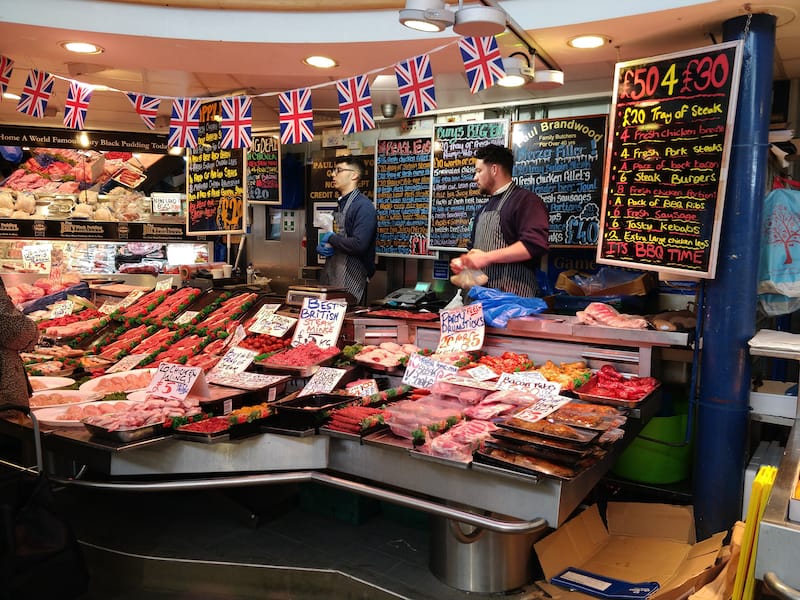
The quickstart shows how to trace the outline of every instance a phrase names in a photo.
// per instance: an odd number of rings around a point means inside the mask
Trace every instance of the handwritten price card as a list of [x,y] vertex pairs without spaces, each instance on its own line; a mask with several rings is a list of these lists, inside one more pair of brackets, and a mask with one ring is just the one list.
[[333,390],[346,372],[346,370],[342,369],[326,367],[322,367],[315,372],[304,387],[298,394],[298,396],[304,396],[316,393],[327,393]]
[[503,390],[517,390],[534,394],[540,398],[551,398],[559,394],[561,390],[560,383],[547,381],[540,373],[532,372],[521,372],[519,373],[503,373],[497,383],[497,388]]
[[638,265],[649,270],[707,278],[714,278],[741,66],[741,41],[708,46],[704,48],[617,64],[608,149],[606,153],[606,176],[596,262],[628,267]]
[[292,347],[312,342],[321,348],[326,349],[336,346],[341,329],[347,307],[346,302],[327,300],[311,297],[305,297],[291,344]]
[[181,193],[155,192],[151,193],[152,212],[159,213],[166,213],[179,214],[181,211]]
[[469,376],[478,381],[486,381],[494,379],[498,377],[498,374],[493,371],[492,369],[485,365],[481,365],[469,369],[465,371]]
[[536,422],[546,417],[572,400],[569,398],[558,396],[547,398],[541,398],[531,405],[513,414],[513,417],[531,422]]
[[207,383],[201,367],[188,367],[178,364],[161,362],[158,367],[151,381],[146,390],[146,395],[159,397],[167,399],[184,400],[192,391],[194,396],[209,397],[209,392]]
[[181,314],[175,319],[175,323],[179,325],[190,323],[199,313],[199,311],[186,311]]
[[431,359],[418,354],[410,354],[402,381],[401,382],[416,388],[427,388],[433,385],[437,381],[448,375],[452,375],[458,372],[458,368],[452,365]]
[[145,357],[146,353],[140,353],[136,354],[131,354],[124,357],[106,370],[106,373],[111,373],[128,371],[135,368]]
[[52,246],[49,244],[40,244],[36,245],[31,245],[23,246],[22,251],[22,268],[29,271],[34,271],[44,273],[50,271],[51,267],[51,260]]
[[134,302],[144,295],[144,291],[140,290],[135,290],[131,292],[117,304],[116,308],[125,308],[131,306]]
[[170,276],[160,278],[156,281],[155,288],[156,291],[167,291],[171,290],[172,286],[172,277]]
[[440,311],[440,328],[441,334],[436,353],[454,353],[480,349],[483,346],[485,327],[482,305],[480,301],[454,309]]
[[209,374],[209,381],[214,382],[215,375],[224,377],[231,376],[243,372],[252,362],[257,353],[253,350],[248,349],[237,346],[233,346],[222,357]]
[[346,387],[346,394],[350,396],[362,397],[378,393],[379,389],[375,379],[369,379],[367,380],[363,380],[359,383],[352,384]]
[[52,308],[51,315],[53,319],[69,315],[73,313],[74,304],[72,300],[64,300],[55,303]]
[[268,387],[266,401],[270,402],[275,400],[277,396],[277,384],[290,380],[290,376],[282,376],[256,373],[245,371],[228,376],[216,375],[211,383],[218,385],[240,389],[255,390],[261,390]]

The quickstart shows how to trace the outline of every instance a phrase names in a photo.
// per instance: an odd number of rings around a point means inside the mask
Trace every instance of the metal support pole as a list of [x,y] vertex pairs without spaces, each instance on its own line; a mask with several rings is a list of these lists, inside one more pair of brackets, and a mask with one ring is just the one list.
[[723,24],[724,41],[744,40],[742,69],[716,273],[716,278],[707,284],[704,325],[693,481],[695,511],[698,539],[703,539],[716,532],[728,530],[740,516],[746,460],[751,365],[747,342],[754,335],[757,303],[756,292],[760,241],[761,207],[765,191],[776,18],[767,14],[753,14],[730,19]]

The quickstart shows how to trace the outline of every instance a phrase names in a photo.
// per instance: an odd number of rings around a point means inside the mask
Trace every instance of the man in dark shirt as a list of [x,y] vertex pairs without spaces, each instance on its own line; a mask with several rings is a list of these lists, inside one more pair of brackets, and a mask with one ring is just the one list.
[[475,154],[475,180],[480,193],[491,197],[475,214],[472,224],[471,238],[467,253],[451,261],[450,266],[455,274],[465,269],[482,270],[490,278],[485,286],[527,297],[535,296],[537,291],[536,274],[540,258],[548,252],[549,215],[544,202],[534,193],[518,186],[512,181],[513,155],[509,149],[495,144],[489,144],[478,149]]

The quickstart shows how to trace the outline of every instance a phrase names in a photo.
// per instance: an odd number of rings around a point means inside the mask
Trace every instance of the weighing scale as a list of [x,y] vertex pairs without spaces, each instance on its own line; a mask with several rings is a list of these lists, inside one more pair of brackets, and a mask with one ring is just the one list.
[[376,302],[375,304],[398,308],[411,308],[420,307],[436,300],[435,293],[430,290],[432,284],[424,282],[417,282],[414,288],[401,288],[390,293],[383,299]]
[[347,291],[343,288],[339,288],[322,286],[289,286],[285,301],[287,305],[301,307],[305,298],[317,298],[321,300],[329,300],[342,299],[346,300]]

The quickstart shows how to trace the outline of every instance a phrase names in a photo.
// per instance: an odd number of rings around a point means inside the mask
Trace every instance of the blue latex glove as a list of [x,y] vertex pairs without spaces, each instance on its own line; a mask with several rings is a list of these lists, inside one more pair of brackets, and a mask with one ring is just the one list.
[[323,243],[317,245],[316,250],[318,254],[326,258],[333,256],[335,252],[334,248],[328,244],[321,244]]
[[328,242],[330,238],[333,234],[332,232],[326,232],[321,236],[320,240],[320,244],[324,245],[324,244],[328,243]]

